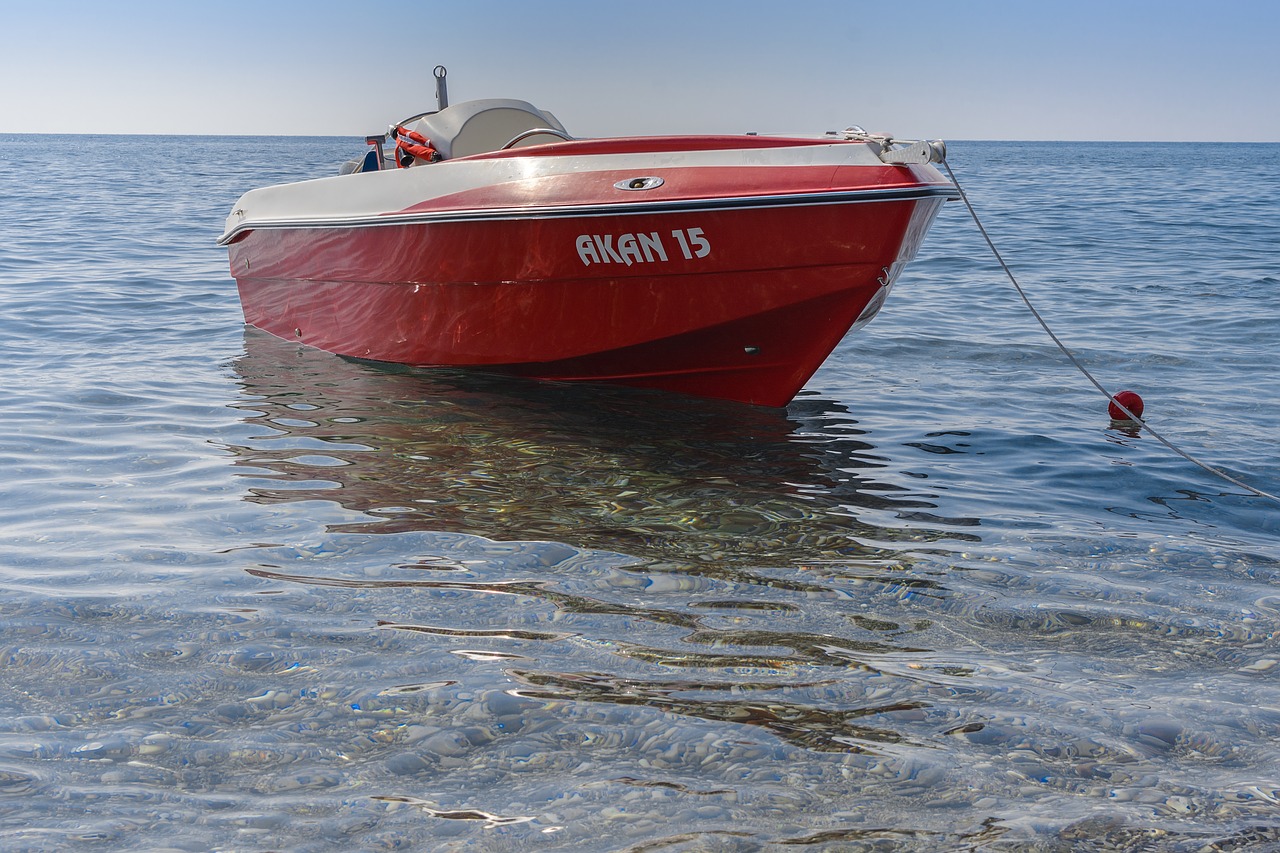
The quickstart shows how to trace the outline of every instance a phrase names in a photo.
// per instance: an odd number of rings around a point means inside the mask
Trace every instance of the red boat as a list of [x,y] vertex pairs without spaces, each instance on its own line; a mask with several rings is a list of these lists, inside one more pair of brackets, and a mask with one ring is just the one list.
[[945,156],[941,142],[902,143],[855,129],[814,138],[740,135],[572,139],[554,116],[520,100],[480,100],[448,106],[393,127],[395,162],[383,154],[384,137],[370,137],[371,151],[335,177],[253,190],[238,200],[219,243],[227,246],[246,322],[275,335],[350,357],[418,366],[465,367],[545,379],[603,381],[774,406],[786,405],[850,329],[864,325],[878,312],[905,263],[913,257],[943,202],[958,193],[933,165]]

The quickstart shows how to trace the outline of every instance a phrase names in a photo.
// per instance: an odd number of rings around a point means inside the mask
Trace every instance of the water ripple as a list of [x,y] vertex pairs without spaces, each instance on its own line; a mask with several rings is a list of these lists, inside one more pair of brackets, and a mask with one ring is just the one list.
[[[1028,317],[959,210],[948,208],[876,323],[846,340],[790,408],[775,411],[655,394],[356,364],[243,329],[224,253],[211,243],[242,188],[328,172],[360,140],[96,138],[92,163],[59,138],[0,136],[0,154],[32,166],[0,173],[0,215],[13,226],[0,250],[0,348],[8,371],[0,412],[0,587],[0,847],[18,850],[110,849],[861,850],[1267,850],[1279,843],[1280,514],[1170,455],[1144,432],[1119,428]],[[1280,176],[1280,147],[956,143],[955,168],[1039,307],[1106,384],[1138,386],[1159,429],[1260,488],[1279,491],[1280,376],[1275,371],[1277,205],[1250,188]]]

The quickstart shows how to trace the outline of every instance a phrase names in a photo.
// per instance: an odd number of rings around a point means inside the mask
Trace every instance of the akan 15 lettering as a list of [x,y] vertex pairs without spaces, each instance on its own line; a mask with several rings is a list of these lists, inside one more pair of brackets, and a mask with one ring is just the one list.
[[[616,263],[630,266],[635,263],[667,262],[669,257],[667,247],[660,233],[655,231],[646,233],[602,234],[584,234],[577,237],[576,242],[577,253],[585,267],[595,263]],[[687,260],[706,258],[712,249],[701,227],[685,229],[676,229],[670,232],[681,255]]]

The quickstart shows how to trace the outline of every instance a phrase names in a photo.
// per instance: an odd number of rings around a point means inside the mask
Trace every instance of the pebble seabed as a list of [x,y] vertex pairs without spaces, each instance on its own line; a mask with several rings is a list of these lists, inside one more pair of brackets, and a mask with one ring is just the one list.
[[[224,252],[211,243],[240,189],[329,171],[351,148],[350,140],[97,138],[89,158],[78,139],[0,137],[0,149],[28,167],[0,171],[0,219],[14,228],[0,245],[0,359],[6,367],[0,422],[0,849],[7,851],[541,850],[554,851],[1280,851],[1280,512],[1198,472],[1139,431],[1116,426],[1002,285],[963,212],[947,207],[880,318],[844,343],[792,405],[779,412],[662,395],[357,364],[242,329]],[[1275,363],[1277,205],[1254,190],[1280,178],[1280,146],[986,144],[950,146],[957,171],[1040,304],[1092,369],[1144,392],[1148,416],[1243,479],[1277,493],[1280,375],[1259,367]]]

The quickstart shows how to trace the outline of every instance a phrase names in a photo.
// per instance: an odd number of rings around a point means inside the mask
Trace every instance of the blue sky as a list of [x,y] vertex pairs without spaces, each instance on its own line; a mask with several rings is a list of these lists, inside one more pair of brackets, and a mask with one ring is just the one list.
[[22,3],[8,1],[0,34],[0,132],[365,135],[409,114],[434,107],[433,65],[448,66],[451,99],[517,96],[553,111],[578,136],[683,132],[819,132],[855,124],[905,137],[967,139],[1280,141],[1280,1],[1220,0],[1216,3],[1072,0],[899,0],[676,2],[422,0],[336,3],[323,0],[225,0],[215,3],[68,0]]

